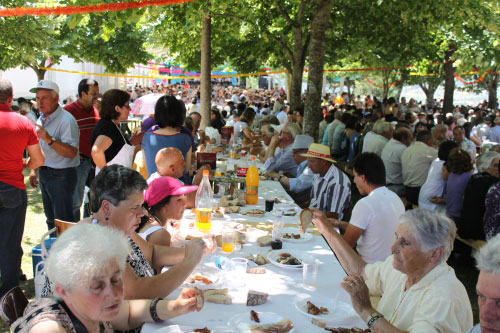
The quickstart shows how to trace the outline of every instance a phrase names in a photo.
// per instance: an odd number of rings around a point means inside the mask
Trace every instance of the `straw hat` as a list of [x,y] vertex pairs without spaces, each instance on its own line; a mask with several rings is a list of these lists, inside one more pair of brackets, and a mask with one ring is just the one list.
[[330,153],[330,149],[328,146],[320,144],[314,143],[312,143],[309,147],[309,148],[306,154],[301,154],[301,156],[306,157],[318,158],[326,160],[333,163],[337,161],[332,159]]

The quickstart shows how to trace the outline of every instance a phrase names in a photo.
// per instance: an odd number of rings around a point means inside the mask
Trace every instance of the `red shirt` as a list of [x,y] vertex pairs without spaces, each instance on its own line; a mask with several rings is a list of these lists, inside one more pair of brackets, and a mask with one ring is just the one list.
[[13,111],[6,105],[0,103],[0,182],[6,183],[21,189],[25,189],[24,177],[22,173],[23,169],[23,154],[26,147],[32,145],[39,143],[35,128],[28,118]]
[[87,157],[91,157],[91,153],[90,138],[92,131],[99,120],[99,114],[96,108],[92,106],[91,108],[85,108],[78,100],[74,102],[65,106],[64,109],[72,114],[75,118],[77,122],[80,132],[80,137],[79,148],[80,154]]

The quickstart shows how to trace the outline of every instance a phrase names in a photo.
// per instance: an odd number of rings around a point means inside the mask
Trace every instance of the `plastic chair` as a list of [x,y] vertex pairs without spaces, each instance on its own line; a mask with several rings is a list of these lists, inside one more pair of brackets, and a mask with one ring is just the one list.
[[28,300],[19,286],[16,286],[7,292],[0,300],[0,317],[10,326],[19,318],[23,316],[26,307],[28,303]]

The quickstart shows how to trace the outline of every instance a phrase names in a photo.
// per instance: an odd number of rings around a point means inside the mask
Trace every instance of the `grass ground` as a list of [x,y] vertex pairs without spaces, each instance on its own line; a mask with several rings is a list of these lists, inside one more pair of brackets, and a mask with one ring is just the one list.
[[[22,260],[22,269],[27,278],[27,281],[23,281],[19,284],[30,301],[35,298],[32,262],[31,252],[33,247],[40,243],[41,237],[47,230],[40,191],[38,188],[34,189],[29,186],[28,179],[29,178],[25,177],[28,195],[28,204],[25,228],[22,244],[24,254]],[[457,258],[455,257],[450,258],[449,263],[455,270],[457,276],[466,288],[472,305],[474,317],[474,323],[478,322],[478,314],[477,299],[475,290],[478,274],[474,266],[473,260],[468,256],[462,256]],[[8,327],[4,321],[0,319],[0,332],[9,332]],[[353,188],[353,201],[359,200],[359,193]],[[29,174],[25,171],[25,175]]]

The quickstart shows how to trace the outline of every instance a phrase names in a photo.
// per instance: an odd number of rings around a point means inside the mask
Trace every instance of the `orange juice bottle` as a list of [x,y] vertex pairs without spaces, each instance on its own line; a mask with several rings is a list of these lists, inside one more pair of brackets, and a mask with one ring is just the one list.
[[211,228],[211,218],[213,202],[213,194],[209,180],[209,170],[203,170],[203,178],[198,188],[195,199],[196,215],[196,220],[195,225],[197,229],[203,232],[209,232]]
[[251,156],[251,162],[246,175],[246,204],[251,205],[256,205],[258,201],[258,194],[259,176],[258,169],[255,162],[255,156]]

